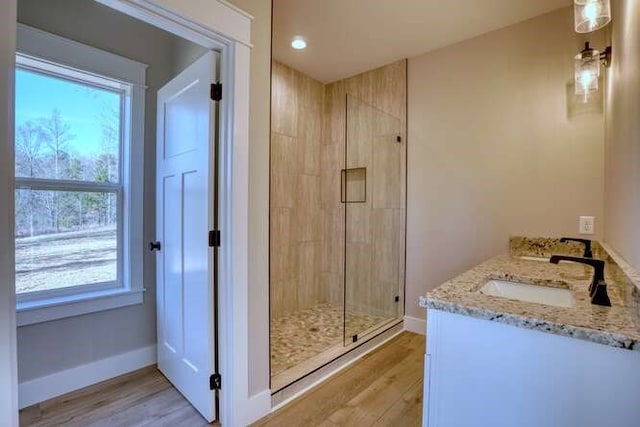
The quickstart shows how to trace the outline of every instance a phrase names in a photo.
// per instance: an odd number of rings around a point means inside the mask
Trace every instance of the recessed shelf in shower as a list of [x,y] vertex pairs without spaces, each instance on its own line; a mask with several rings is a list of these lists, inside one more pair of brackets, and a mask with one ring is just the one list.
[[359,168],[341,169],[341,203],[366,203],[366,168],[364,167]]

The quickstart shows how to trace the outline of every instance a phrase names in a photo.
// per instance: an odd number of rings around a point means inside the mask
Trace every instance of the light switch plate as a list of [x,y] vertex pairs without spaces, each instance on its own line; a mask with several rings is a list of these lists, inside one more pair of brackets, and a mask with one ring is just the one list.
[[593,235],[595,232],[595,217],[591,216],[580,216],[579,219],[579,233],[582,234],[588,234]]

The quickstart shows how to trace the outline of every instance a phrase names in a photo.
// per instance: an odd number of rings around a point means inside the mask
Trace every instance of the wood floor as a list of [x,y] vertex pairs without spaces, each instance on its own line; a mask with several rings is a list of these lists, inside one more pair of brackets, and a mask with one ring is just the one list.
[[324,426],[389,426],[400,427],[421,425],[422,403],[423,366],[425,346],[425,337],[420,335],[404,332],[383,346],[367,355],[332,378],[276,412],[255,423],[253,427],[272,426]]
[[[421,426],[423,361],[425,345],[424,336],[405,332],[278,411],[257,422],[253,426]],[[21,426],[132,426],[200,427],[208,425],[187,402],[153,366],[22,410],[20,414]]]
[[156,368],[152,366],[33,406],[23,409],[20,413],[20,426],[118,427],[141,426],[191,427],[208,426],[206,422]]

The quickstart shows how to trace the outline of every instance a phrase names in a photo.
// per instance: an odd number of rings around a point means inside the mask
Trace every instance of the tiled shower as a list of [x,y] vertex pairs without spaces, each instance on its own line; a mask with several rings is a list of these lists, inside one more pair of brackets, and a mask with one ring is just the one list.
[[270,325],[272,391],[277,391],[399,322],[404,313],[406,190],[406,61],[401,61],[340,81],[324,84],[274,60],[272,70],[272,117],[270,183]]

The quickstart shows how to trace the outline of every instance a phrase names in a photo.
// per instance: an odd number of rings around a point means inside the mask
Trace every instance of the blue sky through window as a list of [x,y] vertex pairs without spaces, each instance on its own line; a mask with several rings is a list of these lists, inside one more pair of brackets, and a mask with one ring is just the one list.
[[16,72],[16,94],[15,113],[16,129],[28,121],[36,122],[40,119],[50,117],[55,109],[59,110],[63,121],[69,124],[71,133],[76,136],[69,143],[69,150],[77,155],[94,157],[102,151],[102,119],[106,113],[120,112],[121,93],[86,85],[19,68]]

